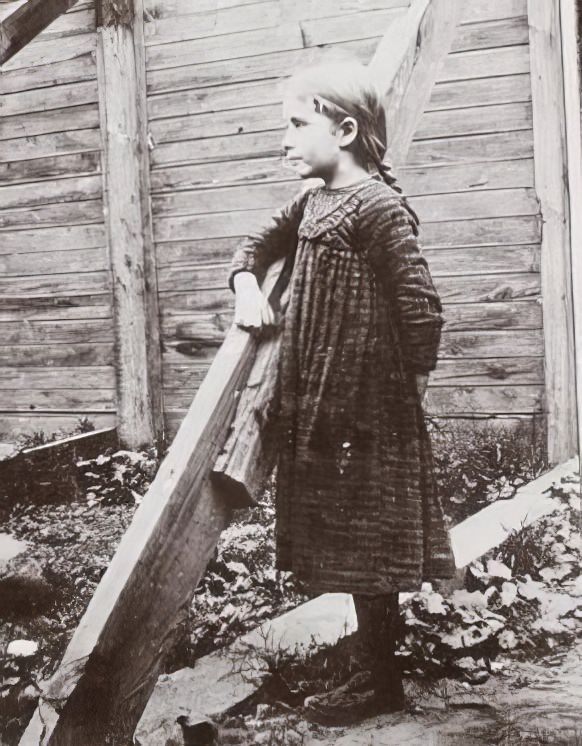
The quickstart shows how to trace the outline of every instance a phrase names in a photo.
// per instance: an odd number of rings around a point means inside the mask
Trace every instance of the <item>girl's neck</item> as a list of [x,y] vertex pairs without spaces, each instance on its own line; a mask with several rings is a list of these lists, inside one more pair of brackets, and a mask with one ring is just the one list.
[[370,176],[369,172],[359,165],[352,162],[344,164],[340,163],[332,175],[331,173],[328,178],[324,178],[326,188],[331,189],[338,189],[350,186],[361,181]]

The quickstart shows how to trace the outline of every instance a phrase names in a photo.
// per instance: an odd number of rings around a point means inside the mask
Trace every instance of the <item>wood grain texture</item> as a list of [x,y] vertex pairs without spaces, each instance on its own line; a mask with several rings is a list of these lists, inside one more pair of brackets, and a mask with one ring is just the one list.
[[93,55],[89,52],[73,60],[64,60],[33,67],[27,67],[10,70],[2,70],[0,77],[0,93],[8,94],[40,88],[49,88],[57,84],[65,84],[81,82],[96,78],[95,61]]
[[576,409],[572,279],[572,268],[570,260],[570,238],[568,182],[563,178],[567,168],[567,149],[565,123],[564,80],[561,51],[561,33],[558,3],[548,3],[543,0],[528,0],[528,15],[529,19],[535,163],[535,182],[544,224],[542,235],[541,273],[544,310],[545,374],[548,414],[548,457],[551,464],[560,463],[577,453],[578,437],[576,421],[572,414]]
[[95,51],[96,38],[94,32],[74,35],[66,38],[44,39],[39,38],[28,44],[2,66],[3,71],[20,69],[62,61],[74,59]]
[[100,20],[104,25],[99,30],[101,101],[104,124],[102,129],[104,157],[106,165],[106,189],[105,193],[108,241],[113,282],[118,385],[118,429],[121,442],[132,448],[159,440],[162,434],[161,367],[158,322],[156,275],[149,208],[149,167],[145,110],[145,70],[143,56],[141,12],[137,13],[138,22],[132,24],[133,4],[123,7],[104,1],[100,7]]
[[[582,244],[582,215],[579,207],[582,203],[582,135],[580,118],[582,89],[581,74],[582,57],[576,28],[580,29],[582,9],[571,0],[560,0],[560,17],[562,44],[562,58],[564,81],[567,155],[568,203],[570,227],[570,253],[573,299],[582,298],[582,257],[579,248]],[[578,453],[582,455],[582,310],[579,303],[573,303],[574,324],[574,352],[575,356],[578,442]]]
[[90,152],[70,154],[59,156],[52,156],[19,162],[0,162],[0,182],[4,185],[16,183],[27,184],[42,179],[46,179],[84,174],[93,174],[100,171],[100,154],[97,150]]
[[[25,415],[2,412],[0,416],[0,433],[3,439],[11,440],[23,434],[31,434],[40,430],[47,434],[51,434],[60,431],[70,431],[79,424],[79,414],[68,415],[45,413],[29,413]],[[90,420],[97,429],[115,427],[115,414],[87,413]]]

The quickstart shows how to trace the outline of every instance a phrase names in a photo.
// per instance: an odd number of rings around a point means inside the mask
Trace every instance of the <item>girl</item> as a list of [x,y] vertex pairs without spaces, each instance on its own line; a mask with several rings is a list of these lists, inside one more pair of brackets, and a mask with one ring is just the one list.
[[435,494],[430,443],[421,408],[429,372],[435,367],[442,323],[441,304],[417,241],[418,221],[383,161],[386,150],[385,111],[365,67],[351,62],[314,67],[294,75],[288,82],[284,100],[285,134],[283,144],[286,160],[302,179],[321,178],[323,186],[309,188],[282,208],[263,231],[248,237],[234,254],[229,284],[235,292],[235,323],[250,330],[274,323],[274,314],[258,287],[269,264],[282,257],[294,257],[279,360],[277,395],[278,468],[276,478],[276,512],[277,568],[293,571],[314,593],[345,592],[353,594],[360,632],[368,652],[368,670],[337,690],[306,699],[306,709],[319,721],[341,725],[378,712],[402,709],[404,702],[401,678],[394,660],[399,591],[416,591],[423,580],[452,577],[454,568],[441,508]]

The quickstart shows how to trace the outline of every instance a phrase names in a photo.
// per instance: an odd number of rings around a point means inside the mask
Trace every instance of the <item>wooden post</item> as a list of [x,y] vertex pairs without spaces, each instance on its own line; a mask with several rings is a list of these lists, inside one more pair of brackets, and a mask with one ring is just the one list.
[[[548,439],[548,458],[551,465],[566,461],[577,452],[577,439],[572,280],[569,185],[566,176],[568,163],[566,131],[566,116],[559,0],[528,0],[528,14],[533,118],[535,185],[543,223],[541,253],[541,272],[545,353],[545,381]],[[572,204],[572,209],[580,209],[579,205]]]
[[564,75],[565,110],[567,153],[567,172],[569,199],[570,245],[574,323],[574,346],[576,379],[578,456],[582,460],[582,155],[580,58],[578,48],[577,30],[582,32],[582,21],[578,14],[582,12],[582,5],[577,13],[576,0],[560,0],[560,14],[562,41],[562,59]]
[[133,448],[158,440],[163,430],[160,333],[159,329],[156,274],[150,209],[143,29],[143,11],[139,0],[98,0],[98,52],[99,88],[104,154],[104,198],[113,285],[116,349],[118,431],[123,444]]
[[0,22],[0,66],[7,61],[31,41],[61,15],[75,4],[78,0],[28,0],[12,13]]
[[[130,743],[136,725],[158,677],[180,613],[189,603],[230,515],[230,506],[209,478],[210,470],[226,437],[235,410],[238,391],[244,386],[256,352],[257,342],[249,333],[233,326],[229,331],[187,413],[164,461],[137,511],[71,640],[57,671],[44,686],[39,704],[20,742],[20,746],[98,746]],[[262,288],[269,295],[282,268],[280,262],[269,269]]]

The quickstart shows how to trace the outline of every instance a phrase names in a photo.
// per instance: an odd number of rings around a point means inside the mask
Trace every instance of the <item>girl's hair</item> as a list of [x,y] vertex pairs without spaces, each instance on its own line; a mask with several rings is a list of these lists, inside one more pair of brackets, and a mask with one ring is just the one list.
[[[286,82],[286,92],[303,99],[311,98],[316,112],[323,114],[338,125],[348,116],[354,118],[358,124],[358,134],[352,146],[352,150],[357,161],[369,171],[375,169],[386,184],[402,195],[402,190],[392,172],[390,165],[384,162],[387,149],[386,115],[381,96],[366,67],[355,61],[344,61],[321,63],[297,71]],[[403,202],[414,220],[415,228],[418,224],[418,218],[403,196]]]

